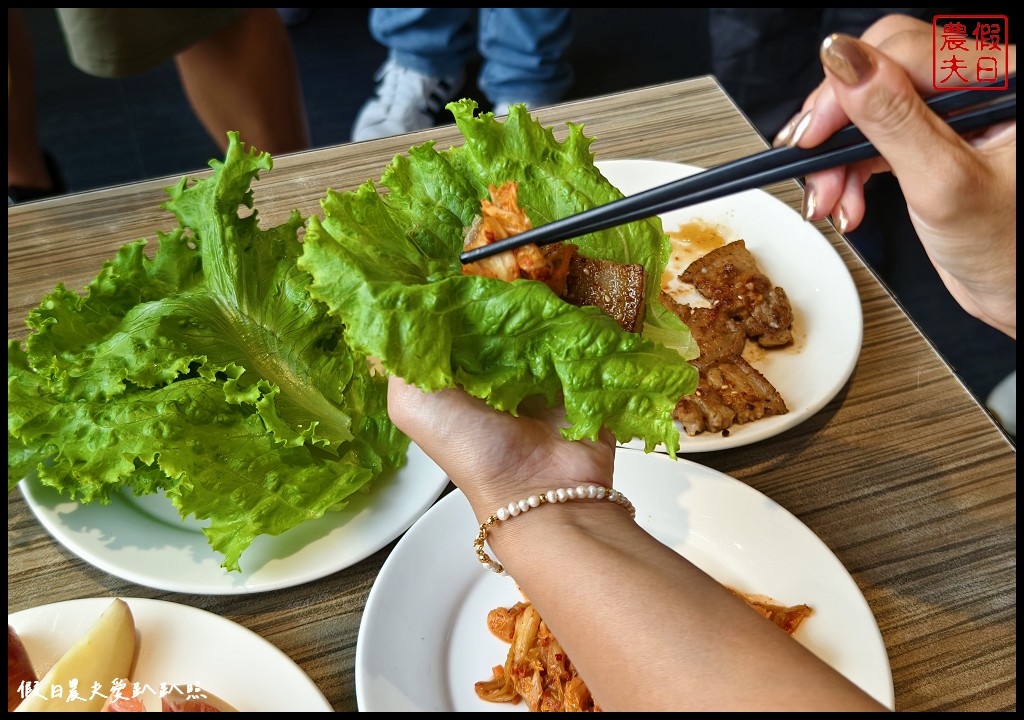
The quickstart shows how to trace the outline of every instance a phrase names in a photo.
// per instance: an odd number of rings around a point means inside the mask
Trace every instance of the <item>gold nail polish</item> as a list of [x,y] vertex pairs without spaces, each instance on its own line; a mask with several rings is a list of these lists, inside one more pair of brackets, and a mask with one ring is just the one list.
[[849,223],[849,219],[844,207],[841,204],[836,211],[835,216],[840,232],[846,234]]
[[772,143],[773,147],[779,147],[785,145],[792,133],[796,125],[803,116],[803,114],[799,114],[790,119],[777,134]]
[[787,143],[788,147],[795,147],[808,128],[811,122],[813,109],[810,109],[801,116],[794,129],[792,134]]
[[816,195],[814,187],[810,182],[807,182],[805,186],[801,213],[805,220],[810,221],[816,208]]
[[820,57],[823,65],[835,76],[846,85],[854,86],[864,80],[874,69],[874,64],[871,58],[863,49],[860,42],[851,36],[835,32],[823,41],[820,51]]
[[771,142],[771,147],[780,147],[785,144],[786,139],[790,139],[790,135],[793,131],[793,123],[792,121],[785,124],[785,127],[782,128]]

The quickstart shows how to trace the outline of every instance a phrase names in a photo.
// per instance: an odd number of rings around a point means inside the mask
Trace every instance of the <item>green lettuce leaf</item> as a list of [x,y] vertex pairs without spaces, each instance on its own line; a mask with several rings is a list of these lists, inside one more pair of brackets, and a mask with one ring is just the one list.
[[302,248],[297,234],[304,221],[297,212],[276,228],[260,229],[250,185],[273,166],[269,155],[247,150],[233,132],[224,162],[212,161],[213,175],[191,184],[185,179],[168,191],[171,199],[162,206],[178,218],[178,229],[159,235],[151,258],[146,239],[124,245],[80,295],[59,285],[28,317],[30,334],[24,344],[9,340],[9,492],[26,476],[36,471],[41,482],[78,501],[108,503],[113,494],[129,488],[138,495],[164,490],[184,516],[212,520],[206,532],[211,547],[224,556],[223,568],[239,571],[241,553],[261,534],[275,535],[341,506],[355,491],[366,490],[375,477],[404,463],[409,441],[387,418],[385,379],[371,374],[365,355],[355,352],[344,342],[342,325],[305,291],[311,279],[295,265]]
[[669,258],[670,243],[657,217],[574,239],[584,256],[644,265],[648,273],[647,327],[642,335],[627,332],[596,308],[571,306],[553,294],[543,283],[526,280],[506,281],[463,274],[459,259],[465,227],[470,225],[490,184],[519,181],[519,202],[535,226],[623,197],[596,169],[582,126],[570,124],[564,142],[529,116],[524,106],[513,107],[504,123],[496,121],[492,113],[474,114],[477,104],[470,99],[448,104],[466,143],[439,153],[430,141],[394,158],[379,180],[385,194],[370,180],[352,192],[328,192],[321,202],[324,218],[310,217],[298,266],[314,278],[308,291],[345,322],[345,340],[354,348],[378,358],[385,369],[428,391],[459,385],[496,408],[514,413],[527,396],[542,395],[549,404],[564,401],[568,426],[561,431],[567,439],[595,439],[603,425],[620,441],[643,438],[648,452],[661,443],[674,455],[680,438],[670,413],[680,397],[695,390],[698,372],[686,360],[698,354],[688,330],[673,314],[659,311],[660,276]]

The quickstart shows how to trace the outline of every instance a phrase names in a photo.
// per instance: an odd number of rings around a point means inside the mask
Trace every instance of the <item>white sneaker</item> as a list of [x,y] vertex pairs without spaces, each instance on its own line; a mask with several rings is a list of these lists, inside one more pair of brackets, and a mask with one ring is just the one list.
[[352,141],[362,141],[430,128],[436,124],[436,114],[463,88],[464,74],[454,77],[443,78],[427,76],[399,65],[389,58],[379,69],[375,77],[377,83],[376,94],[364,104],[356,118],[352,131]]
[[506,100],[502,99],[493,103],[493,113],[497,116],[507,115],[508,112],[512,105],[523,104],[526,108],[528,110],[532,108],[532,104],[524,102],[520,100]]

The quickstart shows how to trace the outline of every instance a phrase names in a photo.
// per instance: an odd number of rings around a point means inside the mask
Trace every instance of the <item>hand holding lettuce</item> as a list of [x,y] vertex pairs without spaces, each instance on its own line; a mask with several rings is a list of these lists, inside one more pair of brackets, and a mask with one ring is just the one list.
[[459,385],[496,408],[514,413],[525,398],[540,394],[551,404],[564,401],[568,425],[562,432],[567,439],[594,439],[603,425],[620,441],[643,437],[649,452],[660,442],[674,455],[680,436],[670,414],[677,400],[695,389],[697,371],[684,360],[697,354],[687,329],[656,300],[671,244],[656,217],[575,239],[583,256],[644,265],[648,272],[647,315],[643,336],[626,332],[595,307],[576,307],[559,298],[540,282],[521,280],[511,282],[463,274],[459,259],[465,227],[471,224],[489,185],[518,180],[520,205],[536,226],[623,196],[597,170],[581,127],[572,125],[564,143],[531,118],[524,107],[513,107],[503,123],[489,113],[474,116],[476,102],[464,100],[448,105],[466,142],[441,153],[429,142],[395,158],[384,172],[380,183],[390,191],[382,195],[371,181],[347,194],[330,191],[322,202],[324,217],[309,220],[299,267],[313,276],[310,294],[344,321],[346,342],[360,351],[379,358],[385,369],[428,391]]
[[296,212],[280,226],[263,229],[253,205],[251,183],[272,167],[271,157],[246,149],[233,132],[224,162],[211,161],[212,176],[172,187],[164,207],[178,219],[178,229],[158,236],[155,255],[143,239],[123,246],[80,295],[59,285],[26,319],[31,333],[25,342],[8,341],[8,492],[30,473],[72,500],[105,503],[126,488],[138,496],[163,490],[184,516],[211,520],[205,534],[227,570],[238,570],[241,553],[261,534],[275,535],[322,515],[404,462],[409,441],[387,418],[385,379],[371,374],[366,356],[425,390],[459,386],[501,410],[516,413],[523,399],[538,395],[566,406],[565,438],[593,440],[604,425],[621,441],[643,437],[649,452],[660,442],[674,455],[680,437],[670,413],[677,400],[696,387],[696,370],[684,360],[697,354],[687,329],[656,300],[670,245],[657,218],[578,238],[581,255],[643,265],[649,274],[644,335],[630,334],[596,308],[571,306],[538,281],[510,282],[461,273],[463,227],[470,225],[490,184],[517,180],[520,202],[536,226],[622,196],[596,169],[581,127],[572,125],[564,143],[517,106],[501,124],[489,113],[474,117],[476,102],[465,100],[448,105],[466,139],[463,146],[438,153],[430,142],[395,158],[382,175],[383,196],[371,180],[351,193],[326,192],[323,218],[309,218],[303,243],[297,237],[304,220]]

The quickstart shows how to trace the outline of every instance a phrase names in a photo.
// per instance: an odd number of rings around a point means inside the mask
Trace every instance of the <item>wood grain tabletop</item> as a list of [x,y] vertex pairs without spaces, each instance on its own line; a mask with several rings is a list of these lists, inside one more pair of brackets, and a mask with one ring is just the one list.
[[[837,250],[853,277],[863,309],[863,345],[850,381],[819,413],[781,435],[743,447],[686,456],[752,486],[789,510],[822,539],[852,575],[877,619],[890,661],[898,711],[1012,711],[1016,709],[1015,576],[1015,445],[974,398],[847,241],[827,221],[815,224]],[[394,542],[351,567],[318,580],[282,590],[230,596],[172,593],[136,585],[97,569],[57,543],[38,522],[18,489],[9,492],[9,613],[47,603],[78,598],[123,596],[169,600],[218,613],[261,635],[286,653],[314,680],[337,711],[357,710],[354,676],[357,634],[367,595]],[[164,178],[10,207],[8,214],[9,340],[26,338],[25,317],[55,285],[82,289],[122,244],[175,227],[174,217],[159,208],[175,178]],[[711,167],[767,148],[766,144],[712,78],[703,77],[542,108],[532,114],[562,139],[567,121],[583,125],[596,159],[651,159]],[[295,207],[305,215],[318,214],[325,189],[348,190],[379,176],[393,156],[430,139],[441,149],[461,144],[461,134],[451,125],[408,135],[281,156],[253,187],[265,223],[282,222]],[[793,180],[764,189],[799,211],[801,187]]]

